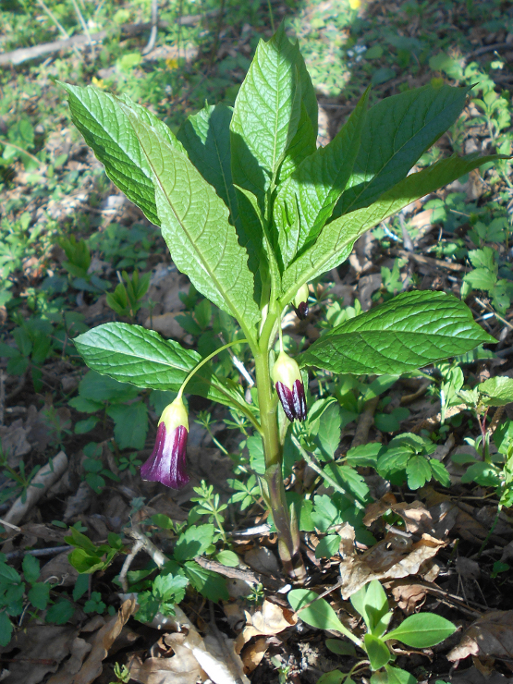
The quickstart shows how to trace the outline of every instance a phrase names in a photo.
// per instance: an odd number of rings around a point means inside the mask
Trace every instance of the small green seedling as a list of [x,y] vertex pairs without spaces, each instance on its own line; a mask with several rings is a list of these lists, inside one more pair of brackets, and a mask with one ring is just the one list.
[[295,589],[288,593],[289,603],[303,621],[312,626],[320,629],[339,632],[348,638],[353,644],[332,639],[327,640],[327,647],[334,653],[359,657],[358,652],[354,647],[361,650],[365,654],[348,674],[337,670],[325,674],[318,680],[318,684],[354,684],[353,675],[368,669],[372,670],[371,684],[416,684],[417,680],[408,672],[392,665],[396,657],[390,646],[392,641],[399,641],[412,648],[429,648],[439,643],[451,635],[456,629],[454,625],[443,617],[430,613],[415,614],[407,618],[395,629],[387,631],[393,616],[385,593],[379,581],[373,580],[364,586],[350,598],[353,607],[363,618],[365,629],[363,637],[356,636],[340,621],[335,612],[326,600],[319,598],[315,591],[304,589]]

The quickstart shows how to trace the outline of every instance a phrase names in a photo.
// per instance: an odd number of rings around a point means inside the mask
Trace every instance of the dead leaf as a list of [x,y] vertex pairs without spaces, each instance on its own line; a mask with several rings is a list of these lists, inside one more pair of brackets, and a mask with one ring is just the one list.
[[262,635],[271,636],[281,632],[297,623],[297,618],[293,611],[271,602],[265,599],[260,610],[255,611],[252,615],[246,611],[246,625],[242,633],[237,637],[236,644],[236,649],[239,653],[244,644],[248,642],[253,636]]
[[85,656],[91,651],[92,645],[83,639],[76,637],[73,642],[71,650],[71,655],[60,670],[48,680],[47,684],[72,684],[75,674],[80,670]]
[[2,445],[2,449],[7,459],[9,467],[17,467],[23,456],[29,453],[32,447],[27,438],[29,430],[24,427],[22,419],[18,419],[8,426],[0,426],[0,441]]
[[245,563],[251,567],[254,570],[260,573],[271,575],[279,575],[279,566],[275,555],[266,547],[256,547],[245,553],[244,558]]
[[419,584],[413,583],[409,580],[397,580],[392,583],[391,589],[392,595],[399,607],[407,616],[413,614],[419,604],[422,604],[427,594],[427,588],[424,586]]
[[464,659],[470,655],[480,657],[504,659],[509,661],[513,660],[513,610],[508,611],[495,611],[487,613],[473,622],[463,634],[460,643],[447,654],[448,660],[452,662]]
[[398,503],[391,506],[392,511],[401,517],[405,523],[406,529],[409,533],[416,534],[424,532],[428,533],[432,532],[433,521],[431,515],[422,501],[415,501],[409,504],[405,503]]
[[160,333],[165,337],[178,340],[182,340],[187,334],[176,319],[177,312],[167,312],[162,314],[149,317],[144,321],[144,327]]
[[9,676],[3,679],[9,684],[39,684],[48,673],[55,673],[60,663],[69,655],[78,632],[76,628],[69,625],[60,626],[46,625],[30,625],[15,634],[8,645],[0,648],[0,654],[14,652],[13,658],[14,662],[8,664]]
[[434,538],[427,534],[423,534],[419,542],[414,543],[409,538],[389,533],[383,541],[379,542],[370,549],[359,556],[354,555],[343,560],[340,566],[340,573],[342,580],[341,592],[344,599],[346,600],[368,582],[375,579],[382,580],[386,579],[401,578],[418,573],[421,566],[425,561],[433,557],[447,543]]
[[44,582],[48,581],[53,578],[52,584],[55,583],[61,586],[74,586],[77,580],[79,573],[70,563],[68,557],[73,549],[70,547],[69,551],[66,551],[56,556],[47,562],[41,569],[39,581]]
[[205,681],[207,676],[201,669],[198,662],[190,650],[183,645],[185,635],[181,633],[165,635],[164,640],[166,644],[172,648],[174,655],[170,657],[150,657],[144,661],[137,655],[130,657],[128,667],[132,679],[143,684],[194,684]]
[[268,648],[267,640],[265,637],[261,637],[245,647],[242,654],[242,659],[245,669],[247,675],[256,669],[262,660]]
[[91,652],[78,673],[73,680],[73,684],[89,684],[95,680],[103,671],[102,661],[107,657],[109,650],[114,642],[121,632],[122,628],[136,609],[136,600],[135,598],[124,601],[117,614],[110,619],[93,637],[92,648]]

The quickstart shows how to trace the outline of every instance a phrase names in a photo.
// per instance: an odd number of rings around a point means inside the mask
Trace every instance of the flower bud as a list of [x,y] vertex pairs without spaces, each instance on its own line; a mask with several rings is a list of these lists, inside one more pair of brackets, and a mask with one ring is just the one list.
[[291,422],[295,419],[302,421],[306,419],[307,412],[304,388],[297,362],[282,351],[279,355],[274,365],[272,372],[272,377],[277,393],[287,417]]
[[297,316],[302,320],[306,319],[308,315],[309,311],[308,299],[309,297],[309,289],[307,284],[303,284],[299,289],[293,301],[293,306]]
[[141,466],[141,476],[144,480],[160,482],[166,486],[175,489],[180,489],[190,481],[186,471],[186,449],[189,427],[187,411],[179,395],[172,403],[165,408],[159,421],[155,445],[152,453],[148,460]]

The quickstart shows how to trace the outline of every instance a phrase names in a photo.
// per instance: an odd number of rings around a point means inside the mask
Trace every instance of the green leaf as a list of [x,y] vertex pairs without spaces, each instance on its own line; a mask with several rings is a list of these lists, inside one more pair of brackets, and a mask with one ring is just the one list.
[[50,585],[42,582],[36,582],[31,588],[28,592],[28,598],[30,602],[34,607],[44,611],[48,603],[49,597]]
[[[383,634],[390,620],[392,614],[388,612],[389,608],[388,601],[384,590],[381,584],[378,580],[372,580],[356,592],[350,597],[351,604],[363,618],[369,632],[379,637]],[[383,618],[389,614],[389,619],[384,621]]]
[[325,334],[297,359],[300,366],[313,366],[337,373],[368,374],[400,373],[420,368],[434,362],[468,351],[483,342],[496,342],[493,338],[474,322],[469,308],[459,300],[442,292],[415,291],[401,294],[384,304],[345,322]]
[[100,404],[103,409],[103,402],[112,402],[127,401],[136,397],[138,393],[135,387],[118,381],[114,378],[104,377],[98,373],[89,371],[79,384],[79,396]]
[[423,456],[412,456],[408,461],[406,468],[406,471],[408,486],[411,490],[416,490],[424,486],[425,483],[431,480],[432,476],[432,472],[428,460]]
[[337,555],[339,550],[340,540],[340,536],[336,535],[329,535],[320,540],[318,544],[315,549],[315,558],[330,558]]
[[339,670],[334,670],[324,674],[317,680],[317,684],[342,684],[342,682],[347,682],[346,675]]
[[222,564],[228,567],[238,567],[239,563],[239,558],[235,552],[226,549],[219,552],[216,556],[216,560]]
[[385,665],[386,671],[388,677],[388,684],[417,684],[417,680],[415,677],[405,670],[388,665]]
[[31,584],[34,584],[39,579],[40,573],[40,565],[39,560],[35,557],[29,554],[24,556],[22,563],[22,567],[25,580]]
[[230,212],[231,222],[235,225],[238,216],[237,197],[232,183],[230,145],[230,123],[232,116],[232,112],[230,108],[222,103],[215,106],[207,105],[196,114],[189,116],[178,132],[177,137],[187,151],[191,161],[210,185],[214,187],[219,197],[224,201]]
[[369,110],[361,138],[362,142],[348,186],[335,210],[336,216],[368,206],[395,185],[404,179],[417,160],[454,122],[464,107],[469,87],[454,88],[447,85],[435,86],[429,84],[384,99]]
[[477,289],[487,291],[492,290],[497,281],[497,275],[491,271],[485,268],[476,268],[476,269],[465,275],[463,280],[470,285],[473,289]]
[[[165,340],[157,333],[138,326],[121,323],[108,323],[92,329],[74,339],[77,349],[89,367],[100,373],[122,381],[129,382],[139,387],[161,390],[178,390],[189,372],[201,361],[201,357],[196,351],[183,349],[177,341]],[[187,386],[187,391],[219,402],[232,407],[245,403],[238,389],[211,375],[208,365],[195,374]]]
[[159,598],[161,602],[176,604],[179,604],[183,599],[185,595],[185,590],[189,583],[188,579],[180,575],[174,576],[170,574],[166,575],[160,575],[156,577],[153,583],[152,593]]
[[250,329],[260,321],[260,312],[254,300],[254,278],[248,267],[248,254],[239,243],[235,228],[228,221],[228,208],[185,155],[171,146],[156,128],[145,123],[134,113],[135,109],[125,107],[153,175],[157,212],[162,224],[162,233],[177,268],[188,276],[195,287],[221,309],[234,316],[240,324]]
[[59,601],[50,607],[46,614],[45,622],[60,625],[66,624],[73,616],[75,609],[74,605],[69,601],[61,598]]
[[76,580],[73,590],[72,596],[74,601],[78,601],[88,590],[89,588],[90,574],[79,574]]
[[450,476],[445,465],[437,460],[435,457],[429,460],[429,464],[433,474],[433,477],[445,487],[450,487],[451,483]]
[[505,376],[498,376],[500,377],[491,378],[480,384],[479,384],[477,388],[481,394],[488,395],[482,399],[487,406],[503,406],[513,402],[513,379]]
[[8,616],[5,611],[0,612],[0,646],[4,647],[8,645],[11,639],[12,634],[13,630],[13,626]]
[[[359,645],[359,640],[342,624],[331,607],[326,600],[318,598],[316,592],[305,589],[294,589],[288,593],[287,598],[293,610],[297,612],[301,620],[312,626],[320,629],[340,632]],[[302,609],[301,606],[309,603],[313,601],[307,608]]]
[[364,479],[353,467],[346,465],[335,463],[328,463],[322,470],[337,482],[346,490],[348,490],[364,503],[368,503],[369,492],[369,488]]
[[326,647],[332,652],[338,655],[356,657],[356,652],[353,643],[336,639],[326,639],[325,642]]
[[372,670],[378,670],[389,662],[391,658],[391,653],[383,640],[371,634],[366,634],[364,637],[364,645],[368,655]]
[[127,405],[119,404],[112,406],[107,409],[107,414],[114,420],[114,437],[120,449],[131,448],[139,450],[143,449],[145,442],[148,429],[148,414],[146,404],[141,401]]
[[193,587],[208,599],[214,602],[218,602],[221,600],[228,600],[229,598],[226,579],[217,573],[203,568],[193,561],[187,561],[184,566],[184,570],[187,577],[190,581]]
[[189,527],[185,532],[181,534],[177,542],[174,552],[174,557],[177,562],[182,562],[187,560],[191,560],[198,556],[202,555],[212,543],[214,535],[214,526],[211,524],[206,524],[202,525]]
[[339,265],[349,256],[354,241],[368,230],[414,201],[453,181],[484,163],[498,159],[497,155],[477,158],[471,156],[464,158],[453,157],[443,160],[420,172],[410,175],[382,196],[371,206],[356,210],[329,223],[322,230],[315,244],[307,249],[292,262],[283,275],[282,286],[284,304],[290,302],[300,286]]
[[440,616],[430,613],[421,613],[407,617],[399,627],[393,630],[386,635],[387,640],[395,639],[413,648],[429,648],[441,642],[453,634],[456,628],[451,622]]
[[264,209],[264,196],[271,183],[276,177],[287,150],[297,131],[301,114],[301,84],[297,77],[298,67],[303,61],[297,43],[293,44],[287,39],[283,24],[268,42],[260,41],[245,79],[238,92],[231,123],[232,175],[235,184],[255,195],[260,206]]
[[2,561],[0,564],[0,582],[3,584],[16,584],[21,583],[21,578],[18,572]]
[[330,216],[349,179],[360,145],[361,132],[364,123],[368,96],[368,89],[350,117],[334,139],[325,147],[317,150],[300,164],[297,169],[279,189],[273,208],[275,224],[279,242],[279,250],[284,268],[292,261],[298,250],[315,239]]
[[148,110],[132,102],[126,97],[117,98],[92,86],[80,87],[59,83],[68,93],[70,109],[73,121],[84,137],[85,141],[93,150],[99,161],[104,164],[107,175],[145,214],[150,221],[159,227],[160,223],[155,204],[155,193],[151,168],[142,150],[129,118],[122,104],[129,105],[132,111],[136,113],[140,120],[155,128],[161,138],[175,150],[184,150],[171,132],[169,128]]
[[501,482],[497,468],[491,464],[479,462],[470,466],[461,478],[463,484],[468,483],[473,481],[485,487],[497,487]]

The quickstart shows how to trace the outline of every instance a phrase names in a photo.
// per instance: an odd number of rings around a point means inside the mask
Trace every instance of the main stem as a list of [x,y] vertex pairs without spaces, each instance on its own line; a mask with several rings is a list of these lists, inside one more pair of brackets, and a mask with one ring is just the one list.
[[303,564],[299,552],[299,542],[296,522],[291,520],[287,503],[282,473],[282,446],[280,442],[277,417],[277,397],[273,395],[269,363],[269,351],[275,323],[280,317],[276,312],[269,312],[260,340],[259,349],[255,356],[255,368],[260,414],[261,433],[263,441],[266,471],[261,483],[263,496],[272,513],[274,522],[278,535],[278,548],[284,569],[290,576],[301,577]]

